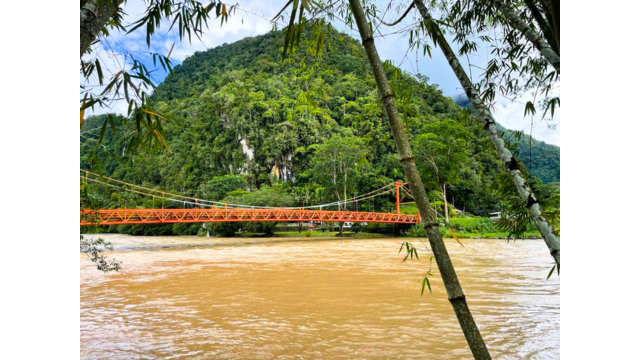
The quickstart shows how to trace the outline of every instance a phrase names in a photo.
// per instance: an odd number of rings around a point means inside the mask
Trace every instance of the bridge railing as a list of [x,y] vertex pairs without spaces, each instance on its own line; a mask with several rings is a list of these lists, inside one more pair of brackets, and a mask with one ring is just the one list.
[[81,213],[81,226],[94,225],[109,225],[165,223],[228,222],[261,222],[265,221],[286,222],[356,222],[416,224],[420,222],[419,216],[407,214],[349,211],[313,210],[279,209],[230,209],[208,208],[194,208],[190,209],[112,209],[86,210]]

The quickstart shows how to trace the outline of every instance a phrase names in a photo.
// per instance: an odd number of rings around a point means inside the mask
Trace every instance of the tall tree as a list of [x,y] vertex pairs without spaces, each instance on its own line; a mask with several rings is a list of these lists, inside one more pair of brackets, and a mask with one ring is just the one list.
[[[364,142],[361,138],[350,136],[343,137],[338,135],[333,135],[330,139],[323,144],[319,145],[311,161],[314,177],[320,184],[334,193],[336,200],[341,201],[346,201],[348,197],[348,192],[354,188],[356,183],[355,180],[362,167],[367,163]],[[340,234],[342,234],[343,227],[343,223],[340,224]]]
[[[196,0],[150,0],[144,14],[129,25],[123,24],[123,7],[125,0],[80,0],[80,69],[84,83],[80,84],[80,125],[82,129],[85,109],[97,107],[109,108],[114,101],[125,100],[128,106],[127,114],[136,124],[135,131],[130,136],[129,152],[141,144],[155,145],[167,148],[162,122],[171,120],[152,107],[148,99],[150,93],[156,86],[152,74],[153,70],[147,68],[136,53],[126,50],[116,53],[112,49],[110,55],[120,57],[120,69],[113,71],[110,77],[106,77],[99,54],[91,51],[91,46],[110,48],[108,37],[110,31],[122,31],[128,34],[140,28],[145,30],[147,45],[150,49],[151,37],[159,27],[164,25],[177,28],[180,40],[186,37],[190,42],[192,36],[200,37],[208,25],[209,13],[215,9],[216,16],[222,18],[222,24],[235,9],[235,5],[228,8],[220,1],[215,0],[205,6]],[[167,55],[154,52],[148,52],[154,64],[159,63],[165,71],[172,72],[170,56],[173,46]],[[108,115],[99,136],[98,146],[102,140],[108,123],[115,132],[116,124],[114,116]]]
[[452,185],[460,181],[460,169],[471,159],[467,143],[469,134],[462,124],[450,119],[443,120],[424,125],[421,134],[414,140],[414,146],[416,153],[416,157],[421,160],[422,167],[421,172],[426,179],[426,183],[435,185],[441,192],[444,205],[444,210],[445,221],[449,224],[449,216],[447,196],[447,185]]
[[102,31],[108,20],[118,15],[117,13],[120,6],[125,0],[81,0],[80,5],[80,58],[88,51],[90,46]]
[[356,23],[377,85],[381,103],[386,113],[405,174],[428,236],[432,251],[440,272],[450,301],[472,353],[476,359],[490,359],[491,357],[469,309],[463,292],[445,245],[440,234],[434,211],[431,207],[418,171],[404,127],[397,110],[394,97],[374,43],[372,31],[359,0],[350,0],[351,10]]
[[560,72],[560,57],[543,37],[539,35],[535,29],[524,21],[520,16],[520,15],[507,6],[505,3],[500,0],[492,0],[492,4],[498,11],[504,15],[510,25],[522,33],[525,38],[541,53],[559,74]]
[[519,163],[505,144],[499,133],[496,122],[492,114],[480,97],[475,87],[464,70],[436,22],[434,21],[422,0],[414,0],[424,21],[424,28],[441,49],[452,69],[456,75],[475,110],[475,116],[483,122],[483,126],[496,149],[517,190],[518,194],[525,205],[531,218],[537,226],[559,269],[560,265],[560,241],[553,232],[552,228],[543,213],[540,203],[522,174]]
[[446,16],[440,19],[434,18],[441,26],[445,26],[453,32],[455,42],[459,44],[459,55],[463,57],[478,51],[480,46],[487,48],[493,57],[488,61],[477,84],[480,96],[486,104],[493,104],[496,95],[500,94],[507,98],[516,98],[525,95],[534,97],[526,105],[524,115],[530,114],[535,115],[537,109],[542,109],[542,120],[549,113],[553,119],[555,109],[560,106],[560,98],[556,91],[556,85],[559,80],[560,66],[559,17],[555,22],[551,7],[560,0],[528,0],[524,2],[517,2],[510,0],[444,0],[440,3],[446,8]]

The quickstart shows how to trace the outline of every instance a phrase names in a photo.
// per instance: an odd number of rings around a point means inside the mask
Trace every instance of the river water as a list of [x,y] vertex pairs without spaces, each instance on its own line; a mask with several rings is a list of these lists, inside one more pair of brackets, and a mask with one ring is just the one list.
[[[133,237],[122,235],[102,235],[114,244],[115,251],[109,254],[123,263],[119,273],[102,274],[82,253],[80,261],[81,305],[80,313],[81,357],[89,359],[173,358],[266,359],[384,359],[392,358],[447,359],[469,359],[471,355],[450,305],[434,260],[431,281],[433,293],[420,296],[421,276],[430,266],[427,250],[419,251],[420,259],[403,263],[398,251],[401,238],[359,240],[259,239],[231,239],[188,237]],[[494,358],[515,359],[559,359],[560,339],[560,281],[556,275],[545,281],[553,262],[542,240],[516,241],[466,239],[463,248],[452,240],[445,240],[472,312]],[[420,240],[410,239],[420,249]]]

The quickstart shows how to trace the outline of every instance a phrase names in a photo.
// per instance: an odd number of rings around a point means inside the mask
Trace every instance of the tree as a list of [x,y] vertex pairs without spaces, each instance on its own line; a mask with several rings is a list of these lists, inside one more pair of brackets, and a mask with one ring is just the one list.
[[[251,192],[245,192],[237,195],[232,193],[223,200],[228,203],[237,204],[257,206],[280,207],[289,207],[294,206],[295,201],[290,192],[289,183],[277,182],[272,186],[263,185],[259,190]],[[263,233],[268,236],[273,235],[277,222],[249,222],[244,225],[250,231],[258,233]]]
[[242,190],[247,187],[247,183],[244,177],[236,175],[226,175],[222,176],[218,176],[214,177],[203,186],[201,187],[204,198],[212,200],[220,200],[233,191]]
[[[372,31],[359,0],[349,0],[351,16],[346,16],[348,25],[355,21],[372,71],[376,82],[381,103],[387,116],[404,171],[423,223],[426,229],[433,254],[443,279],[449,300],[452,305],[469,346],[476,359],[491,359],[490,355],[469,309],[462,289],[439,231],[434,211],[431,207],[415,163],[407,136],[396,106],[394,94],[391,90],[388,79],[374,43]],[[309,10],[309,3],[303,2],[302,8],[298,9],[298,1],[292,0],[285,7],[293,3],[291,22],[285,42],[285,51],[290,47],[296,33],[304,26],[303,22],[297,26],[292,26],[297,15],[302,18],[305,8]]]
[[[534,98],[543,97],[539,104],[528,100],[524,115],[536,113],[535,108],[541,105],[544,110],[542,118],[550,111],[552,118],[555,108],[560,106],[560,98],[554,94],[554,87],[559,79],[560,69],[560,17],[559,0],[526,0],[522,3],[509,0],[444,0],[443,4],[447,9],[445,17],[437,21],[440,25],[452,30],[459,45],[459,56],[465,56],[478,50],[478,42],[490,49],[494,59],[489,60],[478,86],[482,100],[489,104],[493,103],[497,92],[508,98],[518,97],[527,92],[534,92]],[[414,2],[421,7],[425,7],[423,0]]]
[[[150,47],[150,38],[160,26],[166,24],[172,28],[177,27],[180,42],[186,36],[190,42],[193,35],[199,38],[203,32],[204,27],[208,27],[209,13],[215,9],[216,16],[224,22],[235,9],[233,5],[228,10],[224,3],[214,0],[206,6],[195,0],[150,0],[144,15],[129,25],[122,24],[124,12],[122,8],[126,0],[80,0],[80,69],[85,82],[80,84],[81,105],[80,110],[80,125],[82,129],[85,109],[97,107],[109,107],[110,103],[123,97],[128,104],[127,116],[135,122],[135,132],[130,133],[130,143],[127,149],[132,152],[141,144],[152,145],[167,148],[162,121],[174,121],[154,109],[149,99],[149,91],[157,87],[153,80],[152,73],[133,52],[125,51],[120,54],[123,58],[120,71],[113,72],[108,80],[104,75],[103,65],[98,54],[91,52],[91,45],[102,46],[108,45],[109,31],[124,31],[128,34],[141,27],[146,29],[146,44]],[[166,55],[149,52],[154,64],[159,63],[165,71],[172,72],[170,52]],[[111,125],[112,131],[116,131],[115,118],[110,114],[104,121],[97,145],[102,141],[107,125]]]
[[424,30],[432,38],[441,49],[452,69],[459,80],[474,108],[476,118],[483,122],[483,126],[496,149],[514,185],[518,195],[526,208],[530,217],[535,223],[547,245],[559,271],[560,267],[560,239],[554,234],[553,229],[545,217],[540,203],[523,175],[520,163],[505,144],[498,131],[496,122],[491,112],[484,103],[444,36],[438,25],[431,16],[422,0],[414,0],[423,19]]
[[[349,192],[353,190],[356,184],[355,179],[363,167],[367,164],[366,151],[363,140],[353,136],[341,136],[334,134],[328,141],[318,146],[314,155],[311,161],[311,165],[314,178],[324,187],[333,192],[337,201],[346,201]],[[341,222],[340,231],[342,235],[343,225]],[[346,202],[341,205],[346,208]],[[340,209],[340,203],[337,208]]]
[[452,185],[458,183],[461,179],[460,175],[461,173],[460,169],[464,166],[471,160],[470,153],[468,149],[468,141],[469,133],[462,124],[450,119],[443,120],[428,124],[423,127],[422,134],[415,139],[414,144],[417,159],[422,160],[419,164],[423,176],[427,185],[434,185],[441,191],[444,204],[444,211],[445,221],[449,223],[449,217],[447,195],[447,185]]

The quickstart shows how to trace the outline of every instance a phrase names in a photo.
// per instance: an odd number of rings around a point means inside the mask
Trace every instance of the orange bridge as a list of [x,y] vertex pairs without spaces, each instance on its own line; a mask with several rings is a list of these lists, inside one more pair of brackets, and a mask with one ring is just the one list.
[[87,210],[83,211],[83,216],[80,222],[80,226],[93,225],[148,224],[155,223],[240,222],[268,221],[285,222],[358,222],[412,224],[416,224],[420,222],[419,216],[406,214],[370,212],[284,209],[230,209],[208,208],[194,208],[192,209],[115,209]]
[[[366,194],[349,199],[327,204],[296,208],[288,207],[284,208],[230,204],[194,198],[128,183],[120,180],[107,177],[101,177],[97,174],[82,169],[83,179],[119,190],[145,196],[163,199],[163,208],[131,208],[109,209],[87,210],[81,211],[80,226],[97,225],[145,224],[162,223],[197,223],[220,222],[334,222],[416,224],[420,222],[420,215],[401,214],[400,207],[403,199],[410,194],[410,190],[404,187],[405,183],[397,182],[390,184]],[[358,211],[358,202],[393,193],[395,184],[396,213],[376,212],[364,212]],[[164,201],[176,202],[182,204],[184,208],[164,208]],[[354,205],[356,211],[346,210],[348,204]],[[341,210],[330,210],[326,209],[336,206]]]

